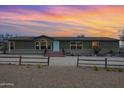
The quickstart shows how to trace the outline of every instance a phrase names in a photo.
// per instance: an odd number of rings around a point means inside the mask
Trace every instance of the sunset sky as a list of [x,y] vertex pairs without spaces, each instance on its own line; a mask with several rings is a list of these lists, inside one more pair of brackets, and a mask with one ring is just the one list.
[[39,5],[41,6],[36,5],[30,6],[12,6],[14,5],[8,6],[4,6],[0,5],[0,34],[8,33],[13,34],[29,36],[49,35],[50,36],[75,36],[84,34],[86,36],[105,36],[109,37],[118,38],[119,33],[120,29],[124,28],[124,6],[111,6],[103,5],[105,6],[85,5],[63,6],[47,5],[49,6],[43,5]]

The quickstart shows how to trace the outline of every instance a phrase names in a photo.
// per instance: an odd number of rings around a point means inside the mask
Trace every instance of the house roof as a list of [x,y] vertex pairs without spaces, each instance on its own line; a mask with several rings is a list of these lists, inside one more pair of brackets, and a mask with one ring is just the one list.
[[48,36],[43,35],[41,36],[36,36],[38,37],[34,36],[20,36],[16,37],[18,36],[10,38],[8,39],[10,40],[33,40],[41,38],[47,38],[52,39],[52,37],[48,37]]
[[46,35],[42,35],[40,36],[32,38],[34,39],[45,38],[49,39],[53,39],[55,37],[44,36]]
[[119,40],[117,39],[107,37],[55,37],[55,39],[60,40]]
[[107,37],[50,37],[42,35],[42,36],[35,37],[33,36],[29,36],[31,37],[27,36],[13,37],[8,40],[33,40],[41,38],[46,38],[56,40],[103,40],[107,41],[105,40],[109,41],[113,41],[111,40],[118,41],[118,39],[111,38]]

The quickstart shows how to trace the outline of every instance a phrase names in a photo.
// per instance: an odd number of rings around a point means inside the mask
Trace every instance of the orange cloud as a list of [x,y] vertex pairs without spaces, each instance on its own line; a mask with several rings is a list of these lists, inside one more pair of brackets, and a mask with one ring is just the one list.
[[[40,32],[42,35],[43,33],[47,35],[47,34],[63,36],[70,36],[75,35],[84,34],[87,36],[105,36],[114,37],[118,38],[119,30],[119,29],[123,28],[124,24],[124,6],[89,6],[89,8],[87,9],[81,9],[63,6],[50,6],[52,7],[45,11],[40,11],[21,9],[15,10],[21,13],[20,14],[15,12],[0,12],[0,20],[1,18],[4,22],[7,20],[11,23],[19,24],[17,25],[22,25],[22,24],[26,26],[25,28],[28,29],[29,33],[32,31],[28,26],[33,26],[31,27],[37,28],[36,27],[40,28],[40,27],[45,29],[44,32],[41,28],[41,31],[36,29],[37,30],[33,29],[33,31],[33,32],[38,34],[39,36]],[[51,26],[50,26],[49,22],[48,24],[40,23],[34,23],[30,21],[38,21],[53,22],[65,24],[64,26],[57,25]],[[66,26],[66,24],[73,25],[74,25],[74,27],[70,26]],[[15,19],[15,22],[14,21]]]

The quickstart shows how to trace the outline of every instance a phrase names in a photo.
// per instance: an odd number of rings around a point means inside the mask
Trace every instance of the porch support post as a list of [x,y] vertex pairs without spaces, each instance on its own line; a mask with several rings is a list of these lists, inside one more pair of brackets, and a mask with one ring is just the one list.
[[41,42],[40,41],[42,40],[38,41],[39,45],[39,50],[41,50]]
[[11,41],[9,41],[8,44],[8,51],[10,54],[11,50]]
[[46,39],[46,48],[48,48],[48,43]]

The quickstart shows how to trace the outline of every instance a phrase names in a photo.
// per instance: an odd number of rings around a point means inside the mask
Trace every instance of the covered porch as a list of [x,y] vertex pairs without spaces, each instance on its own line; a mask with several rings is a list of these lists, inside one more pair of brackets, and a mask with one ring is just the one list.
[[8,51],[9,53],[13,53],[17,54],[15,53],[19,54],[17,53],[31,54],[31,53],[34,54],[43,54],[45,49],[46,49],[51,52],[53,51],[54,52],[59,52],[60,50],[60,46],[59,41],[54,40],[51,38],[44,36],[40,36],[42,37],[39,37],[31,39],[24,39],[23,37],[23,40],[19,39],[13,40],[9,40],[8,43]]

